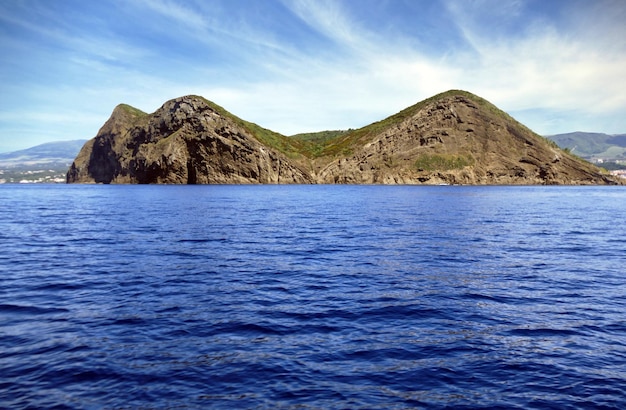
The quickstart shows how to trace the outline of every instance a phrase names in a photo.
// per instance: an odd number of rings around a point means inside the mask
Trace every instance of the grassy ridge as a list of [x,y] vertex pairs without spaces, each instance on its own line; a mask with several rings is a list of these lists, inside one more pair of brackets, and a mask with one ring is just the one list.
[[127,104],[120,104],[116,107],[120,109],[121,109],[127,113],[134,117],[141,117],[149,115],[141,110],[131,106]]
[[324,153],[326,146],[334,140],[352,130],[329,130],[327,131],[309,133],[304,133],[293,135],[290,138],[297,140],[302,141],[305,149],[302,153],[309,158],[314,158],[322,156]]
[[290,138],[315,143],[325,143],[351,130],[328,130],[326,131],[315,132],[309,133],[303,133],[297,134],[290,136]]

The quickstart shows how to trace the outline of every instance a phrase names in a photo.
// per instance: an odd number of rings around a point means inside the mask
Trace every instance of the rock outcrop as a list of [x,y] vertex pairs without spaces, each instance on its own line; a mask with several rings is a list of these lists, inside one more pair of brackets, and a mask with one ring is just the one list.
[[227,114],[220,108],[200,97],[188,96],[169,101],[153,114],[149,115],[125,105],[116,106],[111,117],[100,130],[95,138],[85,145],[68,171],[67,181],[85,183],[126,183],[209,184],[250,183],[313,183],[309,173],[287,159],[284,154],[261,143],[254,135],[245,122]]
[[334,160],[320,169],[317,176],[318,181],[328,183],[437,184],[609,184],[616,183],[615,179],[591,164],[560,149],[552,142],[534,133],[488,102],[469,93],[458,91],[451,91],[427,100],[383,121],[364,128],[343,138],[361,142],[348,144],[357,147],[352,154]]
[[240,119],[201,97],[189,96],[168,101],[153,114],[147,114],[126,105],[118,106],[95,138],[85,144],[67,174],[67,182],[96,183],[161,183],[184,184],[250,183],[461,184],[617,184],[621,182],[591,164],[560,149],[553,143],[534,133],[485,100],[464,91],[450,91],[421,102],[386,119],[363,128],[339,133],[333,138],[324,137],[318,141],[309,137],[305,140],[286,137]]

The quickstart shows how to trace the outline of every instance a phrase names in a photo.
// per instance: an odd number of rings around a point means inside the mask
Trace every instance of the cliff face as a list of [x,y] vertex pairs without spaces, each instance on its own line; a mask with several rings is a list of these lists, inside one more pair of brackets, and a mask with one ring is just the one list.
[[84,146],[68,172],[67,181],[87,183],[160,183],[183,184],[254,183],[312,183],[311,176],[289,160],[281,153],[259,142],[242,121],[240,123],[200,97],[188,96],[169,101],[153,114],[147,115],[124,105],[116,107],[111,117],[100,130],[97,136]]
[[450,91],[419,103],[389,118],[360,129],[339,134],[335,138],[303,141],[285,137],[242,120],[200,97],[188,96],[166,102],[159,110],[149,115],[125,105],[118,106],[94,139],[86,143],[68,172],[67,182],[124,183],[186,183],[197,184],[224,183],[363,183],[408,184],[611,184],[620,182],[592,165],[559,149],[556,145],[535,134],[483,99],[462,91]]
[[319,181],[329,183],[453,184],[600,184],[615,183],[613,178],[600,172],[598,168],[559,149],[556,145],[534,133],[486,101],[468,93],[459,91],[445,93],[411,107],[385,120],[349,134],[334,144],[357,147],[351,155],[345,156],[320,167],[317,177]]

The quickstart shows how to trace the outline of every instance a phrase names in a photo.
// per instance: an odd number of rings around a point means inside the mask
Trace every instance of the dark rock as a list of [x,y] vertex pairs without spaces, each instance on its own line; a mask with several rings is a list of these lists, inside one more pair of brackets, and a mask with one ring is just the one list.
[[313,183],[310,174],[285,158],[283,154],[259,142],[250,130],[232,118],[221,113],[200,97],[188,96],[169,101],[152,115],[131,115],[125,107],[118,107],[93,140],[87,143],[72,165],[67,176],[68,182],[94,183],[161,183],[184,184],[239,183]]

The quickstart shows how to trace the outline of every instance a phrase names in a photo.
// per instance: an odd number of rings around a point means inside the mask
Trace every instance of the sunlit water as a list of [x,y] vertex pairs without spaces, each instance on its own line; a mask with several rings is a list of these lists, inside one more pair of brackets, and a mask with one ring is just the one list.
[[1,186],[0,194],[0,408],[306,408],[387,409],[456,407],[479,408],[626,408],[626,188],[615,187],[225,186]]

